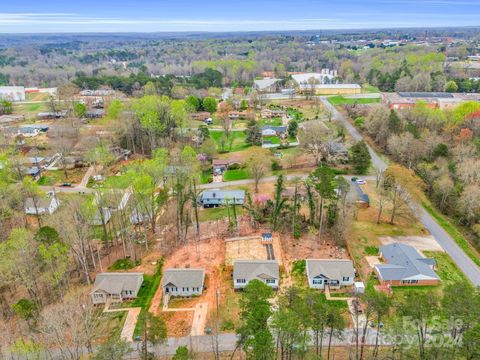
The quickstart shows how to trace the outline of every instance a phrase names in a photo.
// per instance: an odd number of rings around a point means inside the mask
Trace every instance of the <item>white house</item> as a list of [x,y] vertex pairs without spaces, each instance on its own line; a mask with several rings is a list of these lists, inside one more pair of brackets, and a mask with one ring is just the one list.
[[277,289],[279,285],[279,263],[275,260],[236,260],[233,265],[233,277],[234,289],[243,289],[252,280],[256,279],[261,281],[273,288]]
[[354,284],[355,272],[352,261],[351,260],[337,259],[306,259],[306,270],[309,286],[310,288],[317,289],[324,289],[326,285],[336,288],[343,286],[349,286]]
[[188,297],[194,295],[201,295],[203,291],[205,278],[205,271],[202,269],[179,268],[177,269],[167,269],[164,273],[162,281],[162,286],[164,294],[167,294],[171,296],[179,296]]
[[60,204],[55,195],[50,197],[44,197],[36,199],[31,198],[27,198],[25,204],[25,213],[29,215],[46,214],[52,215],[58,208]]
[[125,300],[136,298],[143,282],[143,273],[130,273],[101,273],[96,276],[92,291],[90,293],[93,304],[102,304],[108,301],[115,302],[121,302]]

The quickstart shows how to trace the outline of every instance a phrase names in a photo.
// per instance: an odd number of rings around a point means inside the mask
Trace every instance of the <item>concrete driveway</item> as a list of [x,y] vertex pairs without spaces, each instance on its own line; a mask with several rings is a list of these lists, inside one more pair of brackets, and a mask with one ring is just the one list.
[[444,250],[436,240],[433,236],[424,236],[426,237],[418,236],[399,236],[393,237],[388,236],[384,237],[380,237],[379,240],[384,244],[390,244],[396,242],[404,244],[409,245],[415,248],[419,251],[439,251],[444,252]]

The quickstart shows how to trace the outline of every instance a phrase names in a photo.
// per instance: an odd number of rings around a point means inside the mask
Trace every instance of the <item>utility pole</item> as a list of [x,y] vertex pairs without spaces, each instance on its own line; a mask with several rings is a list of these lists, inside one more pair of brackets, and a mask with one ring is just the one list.
[[216,313],[215,332],[215,359],[218,360],[219,360],[219,353],[218,332],[219,312],[219,295],[220,293],[218,287],[216,290]]

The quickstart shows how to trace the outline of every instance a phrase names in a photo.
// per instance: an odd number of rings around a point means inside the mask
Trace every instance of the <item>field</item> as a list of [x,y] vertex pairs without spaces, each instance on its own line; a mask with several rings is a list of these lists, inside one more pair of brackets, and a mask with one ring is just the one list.
[[[223,152],[232,152],[241,151],[251,146],[245,142],[246,136],[245,132],[241,131],[234,131],[230,133],[230,137],[225,143],[224,147]],[[215,143],[218,151],[222,152],[222,146],[221,141],[223,134],[224,136],[224,131],[214,131],[210,131],[210,135],[212,139]]]
[[377,103],[381,102],[380,101],[380,98],[346,98],[342,96],[333,96],[328,98],[328,99],[331,104],[336,106],[341,105],[366,104]]

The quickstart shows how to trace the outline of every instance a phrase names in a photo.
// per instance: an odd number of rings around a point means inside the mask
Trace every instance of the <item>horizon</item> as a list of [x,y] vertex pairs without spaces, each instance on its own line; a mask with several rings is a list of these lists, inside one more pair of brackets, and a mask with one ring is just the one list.
[[332,4],[322,0],[298,0],[297,2],[265,0],[261,1],[247,0],[241,4],[227,3],[217,0],[200,3],[191,0],[175,3],[164,1],[141,0],[134,3],[124,0],[114,2],[110,0],[99,3],[91,0],[73,4],[57,0],[41,3],[27,0],[20,4],[4,4],[0,13],[0,34],[110,33],[168,33],[267,32],[300,31],[351,30],[364,30],[424,28],[476,27],[480,25],[477,15],[480,9],[480,2],[471,0],[366,0],[360,4],[352,0],[347,0]]

